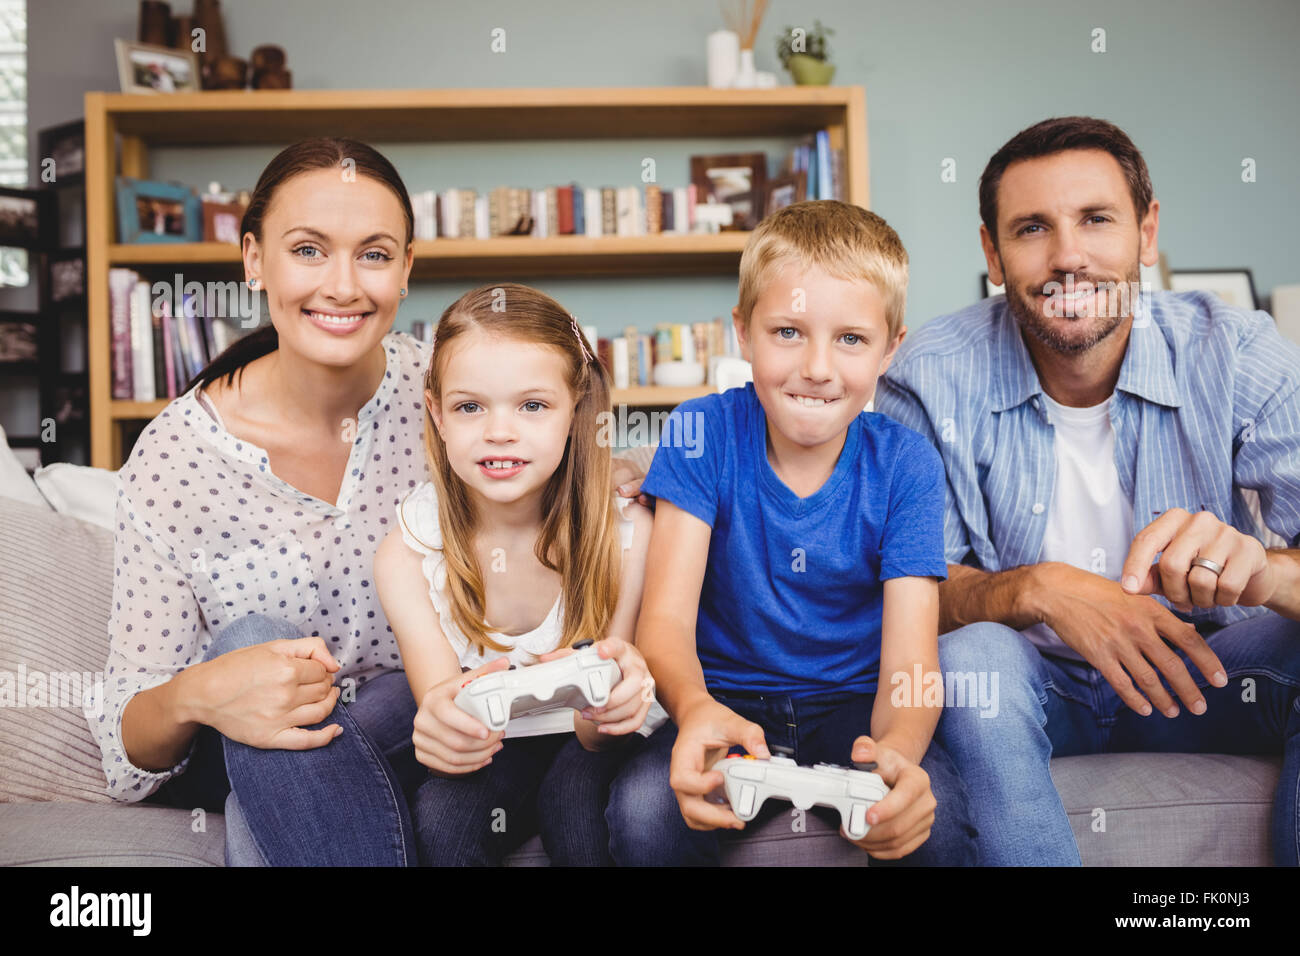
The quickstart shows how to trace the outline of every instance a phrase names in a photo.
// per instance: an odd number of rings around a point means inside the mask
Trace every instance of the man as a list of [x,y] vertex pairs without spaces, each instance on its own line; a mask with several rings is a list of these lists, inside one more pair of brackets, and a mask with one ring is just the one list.
[[[934,320],[909,337],[877,389],[875,409],[931,437],[944,459],[949,482],[944,533],[950,577],[941,587],[941,633],[978,621],[999,622],[1022,652],[1016,673],[1000,672],[1000,719],[1016,724],[1016,747],[990,748],[973,710],[947,707],[938,733],[969,785],[972,817],[992,863],[1033,862],[1071,837],[1059,801],[1026,803],[1012,819],[980,811],[1014,802],[1020,779],[1055,754],[1150,751],[1285,754],[1271,825],[1276,863],[1296,865],[1300,856],[1300,428],[1300,348],[1281,338],[1268,314],[1232,309],[1206,293],[1138,293],[1139,265],[1156,263],[1159,208],[1143,157],[1122,130],[1102,120],[1073,117],[1047,120],[1017,134],[991,158],[980,184],[981,238],[991,280],[1005,284],[1006,294]],[[1264,524],[1291,546],[1266,550],[1247,499],[1256,495]],[[947,668],[979,670],[980,661],[941,641]],[[1020,833],[1019,850],[996,857],[993,848],[1015,846],[1010,833]]]

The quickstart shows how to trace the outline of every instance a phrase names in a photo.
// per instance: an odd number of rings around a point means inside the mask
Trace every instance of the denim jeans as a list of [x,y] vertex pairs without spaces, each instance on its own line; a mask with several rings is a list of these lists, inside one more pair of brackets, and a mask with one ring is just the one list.
[[1271,832],[1276,864],[1297,866],[1300,846],[1300,623],[1269,614],[1222,628],[1205,638],[1224,666],[1228,685],[1217,689],[1177,650],[1207,702],[1206,713],[1195,716],[1172,694],[1181,712],[1172,720],[1157,711],[1145,718],[1126,706],[1098,671],[1081,661],[1041,654],[1017,632],[1000,626],[1001,640],[989,633],[983,644],[963,647],[959,631],[940,638],[941,653],[960,666],[989,666],[981,657],[990,645],[999,643],[1000,709],[997,717],[984,723],[1003,727],[991,733],[975,712],[947,708],[936,735],[942,740],[970,788],[972,810],[985,857],[991,864],[1045,863],[1066,849],[1055,804],[1040,793],[1025,793],[1026,781],[1044,777],[1050,757],[1113,752],[1173,752],[1283,755],[1283,765],[1274,804]]
[[537,832],[553,866],[612,866],[605,812],[610,784],[627,759],[644,744],[644,738],[634,733],[609,750],[587,751],[571,733],[508,739],[484,769],[458,777],[427,776],[412,806],[422,864],[436,866],[495,866]]
[[[678,727],[670,721],[654,733],[643,751],[632,759],[612,787],[607,815],[611,833],[613,858],[620,865],[718,865],[720,861],[719,831],[692,831],[686,824],[668,780],[671,755]],[[781,746],[793,750],[792,758],[802,765],[823,762],[849,765],[854,739],[868,733],[875,695],[845,693],[797,699],[784,695],[741,695],[713,693],[715,700],[763,728],[768,747]],[[969,821],[966,790],[943,748],[933,742],[921,761],[938,805],[929,839],[899,863],[907,865],[974,865],[977,861],[976,833]],[[753,824],[790,809],[786,802],[774,799],[766,802]],[[815,806],[810,811],[839,827],[839,811]],[[871,860],[871,865],[886,865],[895,861]]]
[[[393,671],[374,677],[357,688],[355,702],[339,702],[328,717],[308,730],[338,723],[344,732],[323,747],[307,750],[262,749],[227,739],[210,727],[201,727],[187,771],[165,783],[150,801],[175,806],[226,811],[226,865],[394,865],[415,865],[418,858],[408,805],[409,796],[428,774],[415,759],[411,736],[416,707],[403,672]],[[205,659],[266,641],[302,637],[296,628],[280,620],[251,614],[232,623],[214,637]]]

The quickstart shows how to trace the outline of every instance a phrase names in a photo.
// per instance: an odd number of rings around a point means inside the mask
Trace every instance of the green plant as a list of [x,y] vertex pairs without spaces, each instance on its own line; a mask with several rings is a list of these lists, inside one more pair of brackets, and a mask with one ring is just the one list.
[[[782,35],[777,40],[777,53],[783,67],[789,70],[789,59],[796,54],[806,55],[821,61],[829,61],[830,52],[826,37],[835,34],[832,29],[821,25],[819,20],[815,20],[813,30],[804,30],[804,36],[796,38],[794,27],[787,27]],[[800,41],[801,49],[796,49],[796,40]]]

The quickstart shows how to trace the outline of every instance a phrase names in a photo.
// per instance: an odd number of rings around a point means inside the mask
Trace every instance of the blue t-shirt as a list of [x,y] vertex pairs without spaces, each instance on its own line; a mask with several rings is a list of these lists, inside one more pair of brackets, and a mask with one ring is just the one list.
[[782,693],[797,697],[840,691],[875,693],[879,671],[884,580],[906,576],[946,577],[943,532],[945,478],[939,454],[921,435],[879,414],[862,412],[852,421],[833,473],[816,493],[801,499],[776,476],[767,459],[767,419],[752,384],[685,402],[669,416],[642,491],[667,500],[712,526],[712,535],[697,619],[696,646],[708,690]]

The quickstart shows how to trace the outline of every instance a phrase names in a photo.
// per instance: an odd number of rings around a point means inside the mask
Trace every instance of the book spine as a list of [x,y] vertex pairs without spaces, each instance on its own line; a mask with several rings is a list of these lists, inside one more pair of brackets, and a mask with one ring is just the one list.
[[598,361],[605,369],[606,373],[612,377],[612,344],[610,338],[598,338],[596,348]]
[[133,377],[131,363],[131,298],[139,276],[131,269],[113,268],[109,273],[110,297],[110,325],[112,377],[112,398],[117,399],[131,399],[133,390]]
[[169,400],[177,397],[178,392],[176,368],[174,351],[175,347],[174,336],[174,321],[171,315],[171,309],[170,302],[164,299],[161,309],[161,316],[163,340],[163,360],[166,383],[166,393]]
[[618,224],[617,213],[617,191],[610,187],[603,187],[601,193],[602,235],[613,236],[618,234],[617,229]]
[[133,376],[133,398],[138,401],[154,401],[154,379],[152,365],[152,333],[150,283],[141,279],[136,285],[130,302],[131,325],[131,356]]
[[557,216],[558,226],[556,231],[558,235],[571,235],[573,231],[573,217],[572,188],[567,186],[556,187]]
[[626,389],[629,385],[628,366],[629,354],[629,341],[624,335],[612,339],[612,348],[611,361],[613,372],[613,387]]
[[662,189],[657,185],[648,183],[645,187],[645,199],[646,221],[645,230],[647,234],[660,234],[663,230],[662,214],[663,208]]
[[476,234],[476,207],[477,195],[474,189],[460,189],[459,194],[459,212],[458,235],[463,238],[473,238]]
[[585,235],[586,210],[585,191],[576,182],[571,184],[570,188],[573,224],[572,233],[576,235]]
[[655,335],[655,364],[673,360],[672,331],[671,325],[667,323],[656,324]]
[[475,215],[475,237],[482,239],[490,238],[490,231],[488,201],[487,196],[481,196],[476,199],[474,211]]
[[152,365],[154,385],[154,398],[160,398],[167,395],[168,391],[167,387],[164,343],[163,322],[161,312],[151,310],[152,358]]
[[639,379],[639,355],[640,337],[638,329],[634,326],[630,325],[625,327],[623,336],[627,343],[626,377],[629,383],[637,383]]
[[637,379],[639,384],[643,386],[652,384],[652,371],[654,352],[654,342],[653,337],[647,334],[641,334],[639,338],[638,359],[638,372]]
[[599,238],[602,234],[602,211],[601,190],[595,187],[584,189],[584,221],[586,229],[586,235]]

